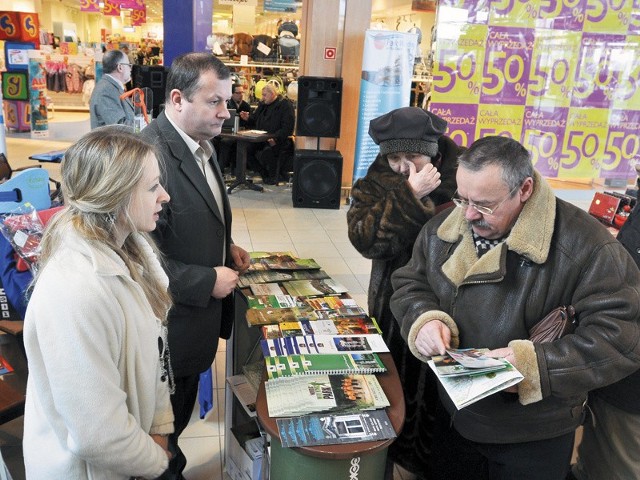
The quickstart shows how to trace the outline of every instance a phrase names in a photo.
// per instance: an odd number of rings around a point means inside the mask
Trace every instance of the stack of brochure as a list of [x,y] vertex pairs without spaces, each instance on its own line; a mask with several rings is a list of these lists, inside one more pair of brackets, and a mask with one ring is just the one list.
[[397,437],[387,413],[383,410],[374,410],[359,413],[341,414],[313,414],[297,417],[277,419],[276,422],[279,430],[282,447],[292,447],[351,443],[384,440]]
[[380,334],[368,334],[366,335],[315,335],[293,336],[261,340],[261,347],[264,356],[296,355],[303,354],[329,354],[353,352],[364,353],[374,353],[389,352],[388,348]]
[[390,405],[385,393],[374,375],[298,375],[267,380],[265,387],[269,414],[271,418],[297,416],[311,413],[328,412],[355,412],[363,410],[384,408]]
[[377,353],[389,351],[375,320],[349,296],[347,288],[329,277],[315,260],[297,258],[292,252],[252,252],[250,269],[240,277],[239,286],[244,289],[248,307],[246,318],[249,325],[261,328],[263,339],[260,343],[268,376],[265,388],[269,417],[277,418],[283,446],[318,445],[383,440],[395,437],[395,433],[385,409],[390,404],[375,374],[385,372],[386,368]]
[[462,349],[458,350],[447,350],[447,355],[433,357],[428,363],[436,375],[457,409],[461,409],[486,397],[520,382],[524,377],[513,365],[503,358],[492,358],[485,355],[488,349]]
[[341,354],[324,354],[296,355],[265,357],[268,378],[276,378],[296,375],[337,374],[346,374],[353,373],[368,374],[385,372],[386,368],[377,354],[373,353],[345,353]]
[[307,319],[287,320],[274,324],[265,325],[261,327],[264,339],[273,339],[292,336],[315,335],[349,335],[380,334],[381,332],[377,324],[373,318],[366,316],[352,316],[348,317],[336,317],[329,320],[311,320]]

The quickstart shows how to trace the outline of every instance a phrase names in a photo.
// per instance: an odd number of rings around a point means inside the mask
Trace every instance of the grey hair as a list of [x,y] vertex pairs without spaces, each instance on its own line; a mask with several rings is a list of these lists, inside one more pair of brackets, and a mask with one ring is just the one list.
[[529,177],[533,178],[534,170],[529,152],[517,141],[505,136],[488,136],[475,141],[458,159],[459,167],[476,172],[481,170],[490,165],[498,165],[502,170],[502,179],[510,191],[515,189],[519,186]]

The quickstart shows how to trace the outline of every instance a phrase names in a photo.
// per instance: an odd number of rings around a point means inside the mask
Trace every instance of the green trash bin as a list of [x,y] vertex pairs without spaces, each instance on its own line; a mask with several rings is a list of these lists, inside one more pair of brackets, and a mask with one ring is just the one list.
[[380,449],[370,453],[355,453],[353,457],[341,459],[321,458],[304,454],[299,449],[282,447],[280,440],[272,435],[271,440],[270,480],[324,480],[328,479],[335,480],[383,480],[384,478],[387,448]]

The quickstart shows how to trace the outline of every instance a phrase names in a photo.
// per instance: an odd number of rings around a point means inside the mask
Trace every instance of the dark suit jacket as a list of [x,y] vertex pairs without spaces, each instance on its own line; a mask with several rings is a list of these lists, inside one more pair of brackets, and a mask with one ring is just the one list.
[[[227,100],[227,109],[235,109],[238,114],[241,112],[247,112],[251,115],[252,109],[248,102],[242,100],[238,106],[232,99]],[[245,128],[248,126],[248,122],[244,120],[240,119],[239,124],[241,128]]]
[[176,377],[198,374],[210,367],[216,352],[219,337],[228,338],[233,324],[233,297],[229,296],[222,301],[210,297],[217,277],[213,267],[223,265],[223,239],[226,238],[227,266],[231,265],[230,250],[232,214],[216,159],[210,159],[218,181],[222,187],[224,203],[222,207],[225,219],[223,224],[217,204],[205,178],[184,141],[163,112],[142,131],[141,135],[154,144],[161,153],[165,166],[165,174],[162,182],[171,198],[169,204],[165,205],[156,229],[152,234],[164,256],[174,305],[169,314],[168,322],[171,363]]
[[295,123],[295,111],[291,102],[287,98],[280,97],[268,106],[261,101],[255,111],[249,117],[248,124],[251,128],[255,128],[266,131],[274,136],[278,144],[282,145],[293,134]]
[[112,78],[105,74],[96,84],[91,96],[90,103],[90,117],[91,129],[106,125],[121,124],[133,127],[134,123],[134,108],[132,104],[128,99],[122,100],[118,97],[121,95],[120,85]]

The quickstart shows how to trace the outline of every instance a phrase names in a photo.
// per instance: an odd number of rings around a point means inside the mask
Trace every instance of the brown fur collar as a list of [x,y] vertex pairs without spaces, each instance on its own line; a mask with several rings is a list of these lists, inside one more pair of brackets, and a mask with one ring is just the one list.
[[439,227],[437,233],[439,238],[446,242],[455,243],[462,237],[460,244],[451,257],[443,265],[444,274],[456,285],[460,285],[468,276],[494,273],[500,270],[504,247],[514,251],[535,263],[541,264],[545,262],[548,256],[554,227],[555,217],[556,198],[551,188],[539,174],[534,172],[534,192],[525,205],[520,215],[505,242],[484,255],[478,260],[472,237],[471,231],[461,209],[454,209]]

